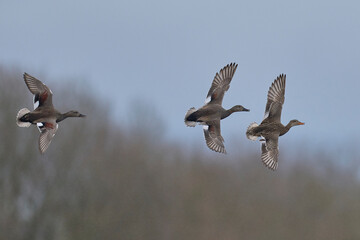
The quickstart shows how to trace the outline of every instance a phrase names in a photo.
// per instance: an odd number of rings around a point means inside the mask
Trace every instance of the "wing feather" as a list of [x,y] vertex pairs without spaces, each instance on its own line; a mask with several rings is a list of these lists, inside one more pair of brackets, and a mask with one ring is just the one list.
[[220,120],[209,123],[207,123],[207,125],[203,127],[204,131],[204,134],[207,146],[212,150],[217,152],[226,154],[226,152],[224,144],[224,140],[222,136],[221,135],[220,124]]
[[278,166],[278,157],[279,153],[278,148],[278,135],[277,135],[270,138],[266,138],[264,143],[263,141],[261,146],[262,152],[261,158],[263,163],[270,169],[272,170],[276,170]]
[[40,132],[41,131],[39,139],[39,149],[41,153],[44,153],[46,151],[50,144],[57,131],[58,127],[58,125],[55,121],[53,122],[44,122],[42,127],[39,127]]
[[24,80],[29,90],[33,95],[34,93],[34,108],[35,108],[43,106],[53,106],[52,103],[52,91],[44,84],[39,80],[32,76],[26,73],[24,73]]
[[286,75],[282,74],[281,73],[274,81],[270,87],[268,92],[267,101],[265,112],[264,119],[271,120],[278,122],[282,121],[281,120],[282,105],[283,106],[285,98],[285,96]]
[[206,98],[206,101],[208,101],[211,103],[222,104],[222,102],[225,92],[229,89],[230,85],[230,83],[236,70],[238,65],[234,63],[232,63],[227,65],[218,72],[215,76]]

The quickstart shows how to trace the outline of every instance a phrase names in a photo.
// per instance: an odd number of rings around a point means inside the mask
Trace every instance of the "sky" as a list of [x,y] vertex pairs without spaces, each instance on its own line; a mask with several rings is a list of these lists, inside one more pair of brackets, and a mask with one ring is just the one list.
[[[354,142],[359,134],[358,120],[360,116],[358,93],[360,86],[360,1],[307,0],[301,1],[135,1],[100,1],[78,0],[51,1],[39,0],[30,1],[10,0],[0,0],[0,64],[9,67],[15,66],[32,75],[46,78],[41,80],[51,87],[52,82],[68,84],[68,79],[82,83],[85,91],[90,88],[96,91],[96,97],[111,104],[113,113],[121,123],[129,122],[129,112],[134,103],[141,103],[154,113],[164,126],[165,138],[171,141],[179,141],[186,145],[198,144],[206,150],[201,127],[187,128],[183,122],[186,111],[191,107],[201,108],[216,72],[229,63],[236,62],[238,66],[229,90],[224,97],[223,106],[227,108],[240,104],[252,110],[248,113],[236,113],[222,121],[222,133],[226,145],[235,138],[246,146],[258,149],[258,145],[248,141],[245,136],[246,127],[252,122],[261,122],[264,114],[267,91],[273,80],[281,73],[287,74],[286,92],[281,121],[285,124],[292,119],[303,121],[307,125],[294,128],[280,140],[280,144],[291,144],[297,147],[338,149],[346,143]],[[144,122],[149,128],[159,125],[148,119]],[[52,89],[55,98],[57,89]]]

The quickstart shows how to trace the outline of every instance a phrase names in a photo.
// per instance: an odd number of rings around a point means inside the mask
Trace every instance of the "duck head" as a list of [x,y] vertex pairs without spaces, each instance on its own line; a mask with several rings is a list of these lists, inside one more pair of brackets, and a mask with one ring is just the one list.
[[295,119],[293,121],[292,119],[289,123],[290,127],[296,126],[299,125],[303,125],[306,124]]
[[67,117],[85,117],[87,116],[80,113],[77,111],[70,111],[65,114]]
[[235,105],[235,106],[231,108],[232,113],[233,112],[235,112],[248,111],[246,112],[250,111],[250,110],[246,108],[241,105]]

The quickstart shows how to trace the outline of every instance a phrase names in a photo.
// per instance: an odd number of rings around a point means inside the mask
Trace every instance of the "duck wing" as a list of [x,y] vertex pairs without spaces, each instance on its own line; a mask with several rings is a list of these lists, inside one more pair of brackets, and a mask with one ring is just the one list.
[[284,103],[285,97],[285,93],[286,75],[282,74],[281,73],[274,81],[270,87],[268,92],[267,101],[265,112],[264,120],[268,121],[281,122],[281,117],[282,107]]
[[278,148],[278,136],[280,135],[273,135],[273,136],[265,138],[265,142],[262,142],[262,147],[261,145],[262,152],[261,157],[262,161],[268,168],[272,170],[276,170],[278,166],[278,157],[279,153]]
[[41,127],[38,124],[38,127],[41,133],[40,132],[39,143],[39,149],[41,153],[44,153],[46,151],[50,144],[57,131],[58,127],[58,125],[54,119],[53,121],[43,122]]
[[224,140],[222,136],[221,135],[220,124],[220,120],[216,120],[218,121],[207,122],[205,126],[203,127],[204,131],[204,134],[207,146],[212,150],[221,153],[225,153],[226,155],[226,152],[224,144]]
[[213,103],[221,105],[225,92],[229,89],[230,85],[230,83],[236,70],[238,65],[234,63],[232,63],[227,65],[218,72],[215,76],[206,98],[206,103]]
[[39,80],[32,76],[26,73],[24,73],[24,80],[28,88],[33,95],[34,93],[34,108],[41,107],[39,106],[53,107],[52,100],[52,91],[44,84]]

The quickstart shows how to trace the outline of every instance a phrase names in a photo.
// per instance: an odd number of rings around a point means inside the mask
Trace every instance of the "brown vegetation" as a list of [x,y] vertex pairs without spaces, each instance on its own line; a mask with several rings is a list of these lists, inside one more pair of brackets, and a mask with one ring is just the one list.
[[[109,112],[88,96],[75,90],[67,91],[52,87],[55,106],[60,110],[79,109],[88,116],[84,121],[67,121],[59,124],[59,130],[46,154],[40,155],[37,148],[38,130],[34,127],[27,129],[18,128],[15,123],[16,112],[22,107],[31,107],[31,96],[22,80],[22,71],[10,71],[0,67],[0,109],[0,239],[68,239],[85,240],[98,239],[201,240],[264,239],[268,240],[291,239],[360,239],[360,184],[358,180],[359,166],[340,167],[329,157],[316,155],[317,159],[305,160],[298,154],[292,167],[274,173],[262,166],[258,154],[246,153],[229,158],[228,162],[217,161],[217,154],[190,154],[169,143],[151,141],[152,137],[144,138],[138,137],[141,133],[150,136],[154,133],[143,131],[133,137],[108,118]],[[325,167],[319,169],[311,166],[320,160]]]

